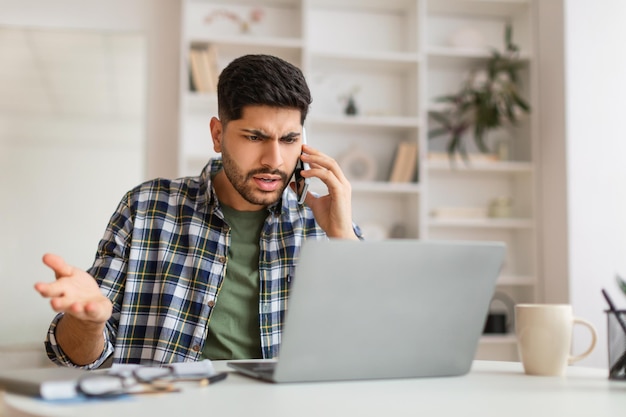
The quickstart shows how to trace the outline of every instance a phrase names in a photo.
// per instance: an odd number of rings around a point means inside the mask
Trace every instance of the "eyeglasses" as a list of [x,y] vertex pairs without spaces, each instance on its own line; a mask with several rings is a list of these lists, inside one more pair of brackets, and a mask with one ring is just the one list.
[[79,379],[77,383],[77,391],[88,397],[107,397],[130,394],[165,392],[174,392],[179,390],[175,383],[181,381],[196,381],[202,385],[206,385],[223,380],[227,377],[228,372],[215,373],[212,369],[199,372],[197,365],[186,365],[181,363],[162,367],[154,366],[138,366],[129,371],[110,371],[106,373],[99,373],[89,374]]

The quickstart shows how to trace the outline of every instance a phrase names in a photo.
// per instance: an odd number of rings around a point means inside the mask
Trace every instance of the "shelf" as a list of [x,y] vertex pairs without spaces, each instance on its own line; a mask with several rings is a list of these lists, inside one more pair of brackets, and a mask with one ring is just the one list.
[[414,71],[421,60],[420,56],[416,53],[397,52],[341,51],[319,50],[312,50],[311,55],[312,65],[320,67],[329,67],[342,68],[347,70],[370,71],[388,71],[399,72]]
[[[300,67],[306,77],[313,99],[306,121],[309,144],[337,161],[351,182],[353,216],[358,225],[369,227],[373,236],[385,235],[400,223],[404,229],[403,237],[431,240],[500,241],[507,245],[507,261],[496,284],[518,302],[537,301],[542,277],[538,275],[536,218],[540,217],[537,185],[541,180],[536,161],[536,115],[532,113],[515,126],[490,131],[484,139],[494,152],[505,139],[508,146],[500,148],[499,156],[481,154],[468,131],[467,151],[473,158],[469,164],[459,157],[452,164],[446,153],[446,137],[428,140],[428,132],[434,122],[432,112],[439,109],[438,97],[457,92],[471,71],[484,67],[493,49],[504,51],[504,28],[510,23],[513,29],[513,41],[520,49],[522,92],[533,110],[537,108],[536,53],[534,49],[536,0],[182,0],[185,5],[181,42],[184,52],[194,45],[216,45],[220,69],[237,56],[248,53],[264,53],[276,55]],[[217,115],[217,95],[192,93],[181,87],[181,119],[180,172],[196,174],[210,155],[209,118]],[[417,172],[412,183],[388,183],[398,151],[404,143],[418,144]],[[264,18],[246,33],[227,19],[205,24],[204,17],[218,9],[228,10],[242,17],[249,16],[255,7],[264,8]],[[480,342],[496,357],[510,359],[515,346],[515,335],[484,335]],[[511,198],[512,212],[520,218],[488,218],[488,207],[496,198]],[[462,214],[431,217],[431,209],[473,207],[485,209],[471,218]],[[313,179],[311,190],[323,195],[329,191],[320,180]],[[181,57],[181,86],[189,87],[185,74],[187,56]],[[357,110],[355,114],[347,114],[348,98],[352,97]]]
[[450,14],[474,16],[508,17],[527,12],[531,4],[531,0],[438,0],[427,2],[428,6],[428,13],[433,14]]
[[385,116],[343,116],[321,115],[312,114],[308,120],[311,124],[320,126],[353,127],[376,127],[398,129],[406,130],[407,129],[415,129],[420,127],[420,123],[419,118],[415,117]]
[[510,333],[505,334],[483,334],[480,339],[480,344],[505,344],[507,345],[512,344],[516,344],[517,340],[515,335]]
[[531,286],[536,285],[537,281],[536,282],[536,277],[532,276],[524,275],[501,275],[498,279],[497,284],[507,286]]
[[470,219],[438,219],[430,218],[428,221],[428,226],[432,227],[447,228],[484,228],[507,229],[529,229],[533,228],[533,222],[529,219],[500,219],[492,218]]
[[[513,43],[519,47],[524,59],[529,59],[532,54],[533,45],[531,23],[533,13],[531,0],[439,0],[427,2],[427,19],[430,23],[427,34],[427,51],[433,52],[433,56],[449,58],[478,58],[482,56],[487,57],[488,51],[494,48],[501,51],[505,51],[504,36],[505,28],[509,23],[512,27]],[[472,52],[456,52],[447,50],[449,46],[464,47],[483,50]]]
[[331,48],[338,53],[350,53],[354,51],[386,53],[391,52],[411,52],[416,53],[418,49],[417,12],[417,3],[413,1],[401,0],[382,1],[378,0],[358,1],[351,0],[329,1],[316,0],[309,3],[306,26],[307,30],[306,36],[310,42],[312,51]]
[[327,8],[348,9],[357,9],[383,12],[387,11],[396,12],[403,12],[415,6],[415,0],[387,0],[383,1],[377,0],[343,0],[339,1],[335,0],[309,0],[310,6],[314,8],[318,8],[323,7]]
[[430,172],[441,172],[455,174],[465,174],[473,172],[482,173],[487,172],[498,173],[522,173],[529,174],[533,172],[533,165],[529,162],[504,161],[484,162],[472,162],[469,165],[462,161],[458,161],[453,165],[448,161],[427,161],[427,167]]
[[[279,7],[293,7],[291,8],[299,7],[302,0],[237,0],[236,2],[232,1],[234,3],[241,5],[251,6],[272,7],[270,6]],[[212,2],[209,0],[187,0],[193,3],[202,3],[206,4]],[[230,0],[221,0],[217,1],[213,1],[212,3],[221,4],[227,4]]]
[[222,39],[226,42],[247,42],[244,38],[249,38],[251,42],[257,42],[253,40],[258,37],[258,43],[281,43],[283,38],[287,43],[294,42],[300,43],[302,37],[301,18],[302,11],[300,0],[270,0],[254,1],[246,0],[242,1],[218,0],[188,0],[184,2],[183,15],[183,44],[195,39]]
[[[467,61],[484,61],[492,57],[492,49],[487,47],[481,48],[464,48],[448,46],[431,46],[428,50],[428,62],[435,61],[443,63],[448,62],[453,65],[458,60]],[[532,57],[527,53],[522,53],[519,57],[520,62],[524,63],[528,63]]]
[[402,183],[378,182],[373,182],[353,181],[351,184],[353,192],[366,193],[395,194],[416,194],[420,192],[420,186],[416,183]]
[[187,41],[192,45],[213,44],[226,47],[238,46],[257,47],[296,49],[303,48],[303,41],[299,38],[272,37],[270,36],[258,37],[247,35],[237,35],[225,36],[213,35],[199,36],[195,35]]

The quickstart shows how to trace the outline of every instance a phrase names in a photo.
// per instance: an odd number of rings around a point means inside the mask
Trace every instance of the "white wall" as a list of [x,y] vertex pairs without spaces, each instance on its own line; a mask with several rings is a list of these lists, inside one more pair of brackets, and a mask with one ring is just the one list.
[[[565,0],[566,119],[567,141],[567,192],[569,247],[570,299],[576,315],[592,321],[599,332],[599,343],[593,354],[584,364],[602,367],[607,367],[606,320],[603,311],[607,306],[600,289],[606,288],[619,307],[626,308],[626,296],[618,291],[614,278],[616,271],[626,276],[626,143],[624,98],[626,94],[626,57],[623,46],[626,35],[626,4],[623,0]],[[580,352],[588,340],[581,330],[576,336],[574,350]]]
[[11,188],[4,188],[0,200],[3,219],[3,236],[0,257],[0,281],[2,289],[0,296],[0,346],[8,343],[33,344],[40,346],[53,313],[45,301],[34,292],[32,286],[35,281],[54,278],[41,264],[41,255],[46,251],[58,252],[80,267],[89,267],[106,223],[123,192],[143,179],[159,176],[172,177],[177,174],[176,157],[178,124],[178,69],[180,4],[178,0],[19,0],[0,0],[0,25],[37,28],[72,29],[112,32],[128,32],[145,37],[147,46],[146,101],[145,121],[140,126],[141,150],[132,149],[126,153],[106,149],[66,148],[56,146],[46,149],[40,146],[35,149],[13,141],[10,158],[7,150],[0,157],[0,164],[11,171],[7,184],[13,184]]
[[569,303],[568,234],[567,203],[567,178],[565,108],[565,80],[564,21],[563,0],[545,0],[538,3],[537,30],[537,48],[538,60],[537,69],[539,77],[538,99],[540,106],[536,111],[539,117],[539,139],[537,145],[536,159],[539,163],[538,184],[539,227],[541,278],[542,286],[539,296],[540,301],[551,303]]
[[180,37],[180,20],[181,4],[179,0],[0,0],[0,25],[10,25],[45,28],[81,29],[138,33],[146,36],[148,50],[146,138],[147,142],[146,177],[175,177],[177,173],[176,163],[178,128],[178,81]]

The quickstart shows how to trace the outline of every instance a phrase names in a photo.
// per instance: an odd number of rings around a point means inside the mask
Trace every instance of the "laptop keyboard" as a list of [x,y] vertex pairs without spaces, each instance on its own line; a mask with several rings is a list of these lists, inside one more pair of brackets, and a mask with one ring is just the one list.
[[236,365],[240,368],[244,368],[249,372],[265,379],[271,379],[276,367],[276,362],[237,362]]
[[260,373],[272,375],[275,369],[276,363],[272,362],[270,363],[251,363],[248,365],[246,365],[249,369],[257,373]]

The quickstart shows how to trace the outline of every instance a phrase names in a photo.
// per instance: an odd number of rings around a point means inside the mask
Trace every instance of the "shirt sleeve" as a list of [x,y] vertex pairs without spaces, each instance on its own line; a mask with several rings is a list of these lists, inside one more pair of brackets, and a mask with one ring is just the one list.
[[110,331],[108,323],[103,333],[104,339],[104,348],[102,354],[93,362],[89,364],[81,366],[74,364],[57,343],[55,333],[58,322],[63,317],[63,313],[59,313],[53,320],[49,328],[45,342],[46,353],[52,362],[58,365],[88,369],[95,369],[100,367],[113,352],[114,348],[110,336]]

